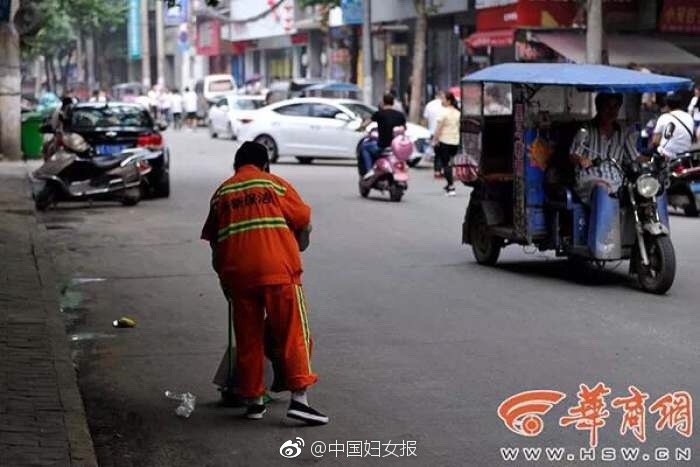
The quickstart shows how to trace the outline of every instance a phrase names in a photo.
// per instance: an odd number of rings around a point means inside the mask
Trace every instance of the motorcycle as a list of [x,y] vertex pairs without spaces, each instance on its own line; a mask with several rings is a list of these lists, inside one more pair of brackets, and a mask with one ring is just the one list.
[[116,200],[127,206],[134,206],[140,201],[142,185],[146,181],[145,177],[152,169],[146,158],[148,151],[142,148],[128,149],[112,156],[96,157],[90,145],[78,133],[69,133],[63,136],[62,146],[38,169],[32,174],[36,184],[33,191],[36,209],[42,211],[60,201],[97,200]]
[[670,185],[668,189],[668,201],[670,206],[683,210],[686,215],[692,217],[698,217],[700,214],[700,149],[697,149],[680,155],[670,162]]
[[[408,162],[413,152],[413,143],[406,137],[404,128],[395,128],[391,147],[385,148],[375,162],[372,168],[372,175],[363,174],[363,163],[360,156],[357,164],[360,169],[359,192],[362,197],[367,198],[372,189],[378,190],[382,192],[389,191],[390,201],[399,202],[408,188]],[[376,132],[372,131],[366,138],[376,138]]]

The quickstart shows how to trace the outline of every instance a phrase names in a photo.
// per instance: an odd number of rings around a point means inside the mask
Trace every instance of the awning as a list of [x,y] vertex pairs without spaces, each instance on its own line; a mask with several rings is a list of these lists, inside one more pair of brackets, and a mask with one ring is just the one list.
[[465,40],[466,45],[471,48],[498,47],[504,47],[512,45],[514,41],[514,29],[500,29],[502,30],[497,30],[476,32],[467,37]]
[[[700,58],[668,42],[659,39],[636,35],[609,34],[607,38],[609,65],[624,66],[634,63],[651,67],[666,65],[685,65],[689,66],[700,65]],[[531,35],[534,40],[543,43],[567,59],[575,63],[585,63],[586,51],[586,40],[585,33],[569,32],[536,32]]]
[[489,67],[463,77],[462,82],[487,82],[563,86],[571,86],[583,91],[598,92],[666,92],[692,89],[694,83],[686,78],[648,73],[613,66],[581,64],[547,63],[506,63]]

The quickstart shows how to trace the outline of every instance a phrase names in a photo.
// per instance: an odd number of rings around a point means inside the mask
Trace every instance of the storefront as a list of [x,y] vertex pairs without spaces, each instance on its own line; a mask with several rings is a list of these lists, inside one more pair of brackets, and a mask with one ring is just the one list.
[[[700,0],[663,0],[662,8],[659,15],[658,26],[659,36],[695,56],[700,56]],[[680,74],[694,78],[696,81],[700,80],[700,66],[696,65],[692,67],[687,67],[678,70]]]
[[[510,61],[533,62],[557,62],[584,63],[586,54],[586,34],[581,12],[574,2],[546,0],[517,0],[506,5],[492,6],[492,0],[481,0],[480,4],[485,7],[477,11],[477,32],[469,36],[465,41],[473,55],[485,57],[485,61],[491,64]],[[644,32],[635,32],[638,26],[636,21],[643,13],[635,0],[619,1],[604,1],[605,34],[604,53],[608,64],[623,67],[635,64],[663,73],[673,73],[700,66],[700,59],[667,39]],[[666,18],[661,17],[660,30],[688,29],[689,14],[695,21],[695,14],[689,13],[688,1],[697,3],[698,25],[700,29],[700,0],[665,0]],[[679,17],[679,11],[683,12],[683,18]],[[687,5],[681,9],[680,4]]]

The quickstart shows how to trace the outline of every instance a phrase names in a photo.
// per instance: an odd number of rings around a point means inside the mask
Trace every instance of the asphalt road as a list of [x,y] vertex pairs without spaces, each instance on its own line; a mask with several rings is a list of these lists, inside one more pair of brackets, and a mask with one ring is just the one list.
[[[648,404],[668,391],[698,391],[700,249],[696,248],[700,221],[674,215],[671,226],[679,264],[676,282],[667,297],[644,294],[626,274],[626,262],[594,284],[583,284],[571,278],[565,262],[543,254],[526,254],[519,246],[506,249],[496,268],[477,266],[469,249],[460,245],[461,224],[469,190],[460,187],[456,198],[445,198],[430,169],[413,170],[407,195],[399,205],[377,195],[367,201],[357,195],[355,167],[345,163],[298,165],[293,159],[273,166],[273,170],[294,184],[313,209],[313,240],[305,256],[305,284],[311,308],[310,326],[316,342],[313,364],[321,379],[310,393],[310,402],[332,417],[329,426],[305,429],[284,418],[288,395],[273,404],[263,422],[242,420],[240,410],[216,406],[218,394],[211,380],[226,343],[226,306],[211,268],[208,246],[198,239],[212,190],[230,174],[235,146],[231,141],[210,140],[205,131],[166,134],[172,153],[172,197],[144,202],[132,208],[109,204],[62,205],[41,217],[54,236],[57,265],[66,282],[64,309],[97,453],[102,466],[168,466],[291,465],[321,462],[325,465],[599,465],[595,463],[546,463],[503,462],[500,447],[563,446],[575,451],[587,446],[589,434],[556,423],[575,402],[579,385],[603,382],[613,390],[609,398],[625,395],[630,384],[650,393]],[[497,415],[497,407],[506,397],[530,389],[562,390],[568,397],[543,417],[545,431],[537,438],[527,438],[511,433]],[[647,443],[618,432],[622,412],[610,408],[610,418],[600,432],[600,447],[638,446],[648,453],[657,447],[691,447],[700,456],[698,438],[653,429],[657,416],[647,415]],[[347,458],[347,451],[316,458],[308,450],[313,441],[336,442],[381,441],[381,455],[388,455],[387,443],[416,442],[415,458]],[[188,420],[175,417],[176,402],[164,398],[165,389],[195,393],[197,408]],[[297,459],[281,458],[280,445],[298,436],[306,443]],[[112,329],[111,321],[126,314],[138,321],[134,329]],[[105,279],[77,284],[75,278]],[[630,465],[618,460],[604,465]]]

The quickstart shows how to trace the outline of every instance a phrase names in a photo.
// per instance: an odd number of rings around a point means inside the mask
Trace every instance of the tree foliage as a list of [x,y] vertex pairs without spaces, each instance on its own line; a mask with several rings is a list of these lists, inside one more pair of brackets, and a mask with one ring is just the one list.
[[326,6],[330,8],[337,7],[341,5],[341,0],[297,0],[297,3],[303,8],[309,6]]
[[41,55],[60,58],[70,55],[75,48],[80,35],[100,31],[120,24],[126,20],[126,0],[35,0],[32,4],[33,8],[40,12],[39,27],[30,33],[22,35],[22,48],[24,56],[29,58]]

